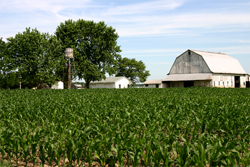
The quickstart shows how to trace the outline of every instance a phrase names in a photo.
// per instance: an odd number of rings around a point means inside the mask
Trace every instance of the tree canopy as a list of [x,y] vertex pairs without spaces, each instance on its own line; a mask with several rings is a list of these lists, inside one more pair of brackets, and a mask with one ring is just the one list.
[[74,49],[74,56],[76,65],[76,69],[75,73],[79,79],[84,79],[86,84],[85,86],[88,88],[91,81],[105,79],[105,74],[107,73],[111,75],[116,73],[116,66],[120,57],[119,52],[121,52],[120,46],[117,46],[117,40],[119,36],[112,27],[108,27],[104,22],[100,22],[96,23],[92,21],[87,21],[80,19],[76,21],[68,20],[58,26],[55,33],[58,39],[62,40],[62,45],[65,50],[68,46],[69,47]]
[[67,58],[65,58],[64,50],[67,48],[73,48],[74,52],[75,68],[73,78],[84,79],[86,88],[89,88],[89,82],[98,80],[105,79],[107,74],[119,76],[125,76],[135,83],[140,81],[144,82],[149,75],[149,71],[145,70],[145,64],[141,61],[137,61],[134,59],[122,58],[120,54],[121,50],[117,44],[117,40],[119,37],[114,28],[108,26],[103,22],[86,21],[82,19],[76,20],[78,21],[67,20],[59,25],[56,30],[55,35],[50,35],[47,33],[42,33],[35,29],[27,28],[24,32],[16,34],[14,37],[7,38],[7,43],[0,37],[0,88],[17,88],[19,85],[19,76],[22,75],[22,87],[27,87],[29,88],[36,87],[40,84],[53,84],[58,80],[63,80],[66,85],[67,75]]
[[26,31],[17,34],[13,37],[7,38],[6,46],[8,50],[7,55],[5,55],[6,59],[6,63],[10,65],[10,69],[13,71],[17,71],[22,77],[22,84],[30,88],[36,86],[41,83],[52,84],[59,78],[55,73],[56,68],[61,68],[63,62],[65,62],[60,40],[59,40],[54,36],[47,33],[41,33],[36,29],[26,28]]
[[142,61],[138,61],[133,58],[134,59],[130,59],[125,57],[126,58],[120,58],[118,62],[117,71],[116,77],[117,76],[124,76],[131,80],[133,83],[144,82],[145,82],[148,76],[150,76],[150,74],[148,70],[146,70],[146,66],[145,65]]

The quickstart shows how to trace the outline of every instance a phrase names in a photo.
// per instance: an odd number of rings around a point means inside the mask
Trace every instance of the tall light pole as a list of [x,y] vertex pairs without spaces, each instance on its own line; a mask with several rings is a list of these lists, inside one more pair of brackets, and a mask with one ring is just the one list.
[[20,85],[19,86],[21,90],[21,82],[22,76],[20,75],[19,77],[20,81]]
[[71,79],[70,66],[71,66],[70,61],[71,58],[75,58],[73,56],[73,48],[66,48],[65,51],[65,55],[68,59],[68,89],[72,88],[71,87]]

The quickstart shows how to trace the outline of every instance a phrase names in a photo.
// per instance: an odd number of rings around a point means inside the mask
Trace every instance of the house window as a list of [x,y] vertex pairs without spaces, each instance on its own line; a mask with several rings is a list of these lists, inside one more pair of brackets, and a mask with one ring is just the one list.
[[148,84],[145,84],[145,87],[148,87]]
[[119,84],[119,88],[121,88],[121,84]]
[[159,88],[159,84],[156,84],[156,88]]
[[129,84],[127,86],[129,89]]

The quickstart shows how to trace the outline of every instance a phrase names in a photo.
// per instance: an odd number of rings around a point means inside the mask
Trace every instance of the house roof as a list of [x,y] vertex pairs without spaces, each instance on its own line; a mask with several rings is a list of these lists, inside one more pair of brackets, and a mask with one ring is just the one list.
[[167,76],[163,81],[190,81],[205,80],[212,80],[211,76],[213,75],[210,73],[196,73],[194,74],[172,74]]
[[128,80],[132,83],[128,78],[124,77],[106,77],[106,79],[102,79],[101,81],[93,81],[89,83],[92,84],[98,84],[101,83],[99,84],[104,83],[114,83],[124,78]]
[[147,84],[161,84],[162,82],[162,80],[148,80],[143,83],[144,85]]
[[203,58],[207,64],[212,73],[223,73],[240,74],[246,74],[246,73],[242,67],[238,60],[223,53],[217,53],[204,51],[190,50],[193,52],[203,57]]
[[82,85],[80,84],[74,84],[75,87],[82,87]]

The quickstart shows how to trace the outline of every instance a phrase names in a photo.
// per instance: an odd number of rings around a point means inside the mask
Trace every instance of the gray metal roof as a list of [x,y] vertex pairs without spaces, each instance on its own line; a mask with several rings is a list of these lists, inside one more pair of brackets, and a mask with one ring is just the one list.
[[161,84],[162,82],[162,80],[148,80],[143,83],[144,85],[147,84]]
[[222,73],[239,74],[246,74],[246,73],[239,62],[238,61],[238,60],[223,53],[218,53],[202,51],[192,50],[190,51],[194,52],[199,55],[202,56],[212,73]]
[[124,78],[130,81],[131,85],[132,83],[128,78],[124,77],[106,77],[106,79],[102,79],[101,81],[94,81],[90,82],[90,84],[94,84],[98,83],[96,84],[101,83],[99,84],[104,83],[114,83]]
[[196,73],[194,74],[172,74],[167,76],[163,81],[189,81],[204,80],[212,80],[211,76],[213,75],[210,73]]

